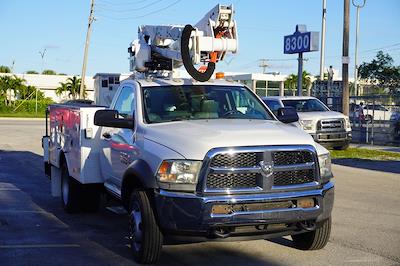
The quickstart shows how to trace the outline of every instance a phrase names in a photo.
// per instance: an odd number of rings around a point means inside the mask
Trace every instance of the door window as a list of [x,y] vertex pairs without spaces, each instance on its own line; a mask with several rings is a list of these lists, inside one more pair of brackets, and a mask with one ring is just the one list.
[[120,118],[131,119],[133,118],[134,113],[135,109],[134,96],[133,88],[131,87],[126,86],[122,87],[121,92],[118,97],[117,101],[116,101],[114,109],[118,111],[119,113]]

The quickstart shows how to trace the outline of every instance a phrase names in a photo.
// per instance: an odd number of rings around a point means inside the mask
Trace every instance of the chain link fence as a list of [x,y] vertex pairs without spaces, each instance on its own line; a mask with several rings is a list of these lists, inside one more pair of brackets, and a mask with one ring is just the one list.
[[[353,142],[381,145],[389,145],[400,146],[400,101],[399,97],[394,97],[387,95],[370,95],[366,96],[350,96],[349,116],[352,126],[352,130]],[[342,85],[341,81],[335,81],[331,82],[323,81],[316,81],[313,85],[311,93],[313,96],[318,98],[328,106],[331,110],[335,111],[342,112]]]

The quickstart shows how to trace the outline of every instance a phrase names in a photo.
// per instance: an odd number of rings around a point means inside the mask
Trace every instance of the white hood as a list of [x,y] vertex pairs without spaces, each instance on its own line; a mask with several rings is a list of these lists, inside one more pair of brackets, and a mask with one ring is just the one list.
[[298,112],[299,120],[312,120],[317,121],[321,119],[341,118],[345,118],[345,115],[341,114],[343,113],[332,111],[323,111],[319,112]]
[[145,129],[144,134],[145,138],[161,144],[179,153],[187,159],[202,160],[207,152],[212,148],[223,147],[246,146],[277,145],[303,145],[307,144],[315,147],[315,143],[310,135],[299,129],[291,125],[286,125],[277,121],[253,120],[219,119],[217,120],[203,120],[181,121],[148,125]]

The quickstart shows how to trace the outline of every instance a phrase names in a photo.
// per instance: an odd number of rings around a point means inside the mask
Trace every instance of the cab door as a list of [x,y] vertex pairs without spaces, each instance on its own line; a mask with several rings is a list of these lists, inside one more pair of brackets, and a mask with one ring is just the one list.
[[[133,161],[134,152],[136,149],[134,145],[135,137],[135,128],[130,129],[122,128],[110,128],[104,127],[102,131],[103,153],[101,159],[102,172],[107,174],[106,187],[119,194],[121,185],[122,177],[127,167]],[[115,102],[112,104],[111,108],[119,112],[119,118],[126,119],[134,119],[134,115],[136,107],[134,87],[131,85],[122,85],[122,86]]]

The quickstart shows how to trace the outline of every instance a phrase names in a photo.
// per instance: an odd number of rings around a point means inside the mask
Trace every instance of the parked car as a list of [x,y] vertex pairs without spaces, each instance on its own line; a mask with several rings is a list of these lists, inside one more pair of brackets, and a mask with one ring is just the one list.
[[311,134],[315,141],[328,148],[341,149],[346,149],[349,145],[351,138],[352,138],[350,121],[348,117],[338,112],[332,111],[323,103],[315,97],[291,96],[286,97],[276,96],[264,97],[263,100],[275,115],[281,107],[294,107],[298,113],[299,118],[299,122],[295,122],[294,125],[298,126],[308,133]]
[[382,105],[378,104],[372,105],[374,104],[366,104],[364,108],[364,114],[367,118],[369,115],[372,119],[377,120],[390,120],[392,113],[389,109]]

